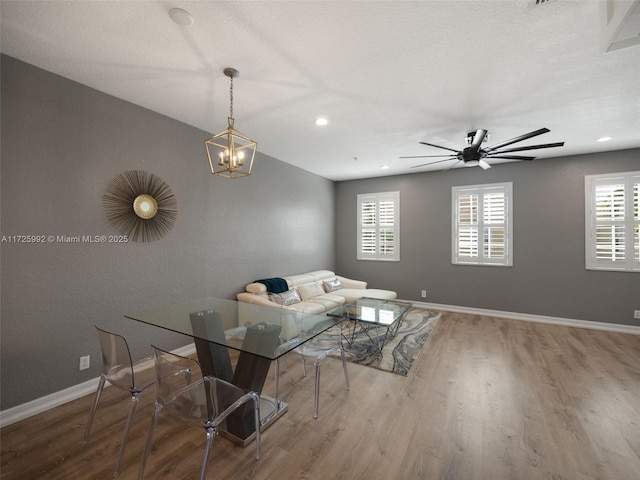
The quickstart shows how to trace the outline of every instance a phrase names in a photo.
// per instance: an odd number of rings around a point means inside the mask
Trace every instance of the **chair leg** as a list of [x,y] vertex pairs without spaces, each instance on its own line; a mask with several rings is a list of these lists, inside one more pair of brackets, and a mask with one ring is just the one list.
[[153,435],[158,421],[159,415],[162,409],[162,405],[156,402],[147,439],[141,462],[138,476],[138,480],[143,480],[146,463],[152,446],[153,440]]
[[260,426],[261,428],[260,419],[260,398],[258,394],[253,394],[254,412],[254,418],[256,437],[255,435],[256,449],[256,460],[260,460],[261,456],[261,435]]
[[205,480],[209,453],[214,440],[216,435],[216,428],[206,428],[206,442],[204,448],[203,458],[202,463],[200,476],[200,480]]
[[280,365],[279,358],[276,358],[275,363],[275,375],[274,382],[275,386],[274,391],[274,398],[276,402],[278,401],[279,385]]
[[284,370],[282,373],[286,373],[288,370],[288,363],[286,354],[279,358],[276,358],[275,375],[275,389],[274,398],[277,402],[279,390],[279,377],[281,373],[280,371],[280,358],[282,358],[284,366]]
[[81,445],[86,445],[88,441],[89,436],[92,425],[97,408],[100,397],[106,381],[106,379],[102,374],[100,379],[95,395],[90,411],[89,417],[85,429]]
[[[319,401],[320,379],[320,368],[321,360],[325,357],[318,357],[314,363],[315,367],[315,381],[314,404],[314,411],[313,418],[316,419],[318,418],[319,410]],[[345,353],[343,348],[340,348],[341,360],[342,360],[344,377],[345,381],[345,389],[349,391],[349,385],[347,369]],[[303,368],[305,363],[303,358]]]
[[133,416],[135,411],[138,404],[139,396],[139,392],[131,393],[131,402],[128,416],[123,435],[115,467],[113,476],[118,478],[119,474],[120,466],[124,453]]
[[343,367],[345,382],[345,389],[349,391],[349,382],[348,378],[346,360],[344,350],[344,348],[341,348],[340,350]]
[[319,402],[319,398],[320,376],[320,363],[319,358],[315,363],[315,384],[314,407],[314,411],[313,418],[316,419],[318,418]]

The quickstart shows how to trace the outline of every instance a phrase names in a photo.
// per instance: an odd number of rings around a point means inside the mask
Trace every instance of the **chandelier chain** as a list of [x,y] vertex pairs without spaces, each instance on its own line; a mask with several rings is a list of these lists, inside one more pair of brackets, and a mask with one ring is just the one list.
[[233,118],[233,76],[231,76],[230,79],[230,117]]

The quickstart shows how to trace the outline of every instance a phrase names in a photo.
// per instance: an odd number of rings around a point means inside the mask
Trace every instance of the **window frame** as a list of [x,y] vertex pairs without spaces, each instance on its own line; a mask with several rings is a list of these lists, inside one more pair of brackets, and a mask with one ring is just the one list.
[[[513,182],[502,182],[498,183],[461,186],[452,186],[452,242],[451,246],[452,264],[457,265],[513,267]],[[476,240],[475,245],[478,255],[468,256],[460,254],[460,237],[461,224],[459,220],[459,199],[464,195],[477,195],[477,220],[466,226],[467,230],[471,232],[475,229]],[[492,191],[504,194],[504,221],[497,223],[485,222],[484,215],[484,196]],[[500,257],[486,257],[485,252],[487,241],[486,229],[488,224],[497,226],[501,225],[504,230],[504,255]]]
[[[383,192],[363,194],[357,194],[357,260],[378,261],[400,261],[400,191],[393,191],[391,192]],[[381,230],[389,230],[390,228],[392,232],[394,250],[390,253],[382,253],[380,249],[380,240]],[[374,226],[368,225],[363,225],[363,202],[375,202],[375,222]],[[380,224],[380,207],[382,202],[389,202],[390,200],[393,204],[393,224],[386,223]],[[373,236],[375,253],[368,254],[364,252],[363,243],[363,230],[374,230]]]
[[[640,274],[640,171],[631,171],[589,175],[585,175],[585,266],[586,270],[629,272]],[[610,186],[623,184],[623,203],[624,211],[622,218],[607,220],[598,217],[598,212],[596,190],[598,186]],[[623,246],[624,258],[620,260],[598,258],[598,245],[597,235],[598,227],[618,227],[624,239]],[[610,204],[612,209],[619,208],[614,199]],[[611,242],[610,248],[615,249],[615,242]],[[606,244],[600,243],[601,248]],[[630,257],[627,252],[631,252]],[[631,212],[630,216],[627,212]]]

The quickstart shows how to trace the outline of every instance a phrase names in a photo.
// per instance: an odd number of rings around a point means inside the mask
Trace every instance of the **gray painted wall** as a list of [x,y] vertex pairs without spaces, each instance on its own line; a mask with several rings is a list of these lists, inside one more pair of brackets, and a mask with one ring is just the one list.
[[[231,298],[253,279],[334,267],[334,183],[264,155],[258,155],[252,177],[231,180],[210,176],[203,142],[210,134],[2,55],[1,182],[1,235],[107,235],[117,233],[108,223],[100,202],[105,186],[117,175],[128,170],[146,170],[159,176],[171,187],[178,201],[178,220],[169,235],[153,243],[101,244],[1,244],[1,348],[2,410],[98,377],[100,357],[94,324],[125,334],[136,357],[150,355],[150,342],[171,349],[187,344],[188,339],[122,318],[126,313],[207,296]],[[79,356],[91,354],[91,369],[78,372]]]
[[[633,309],[640,309],[640,273],[585,271],[584,175],[640,170],[640,150],[631,150],[503,164],[488,170],[472,168],[353,181],[339,182],[336,187],[336,266],[342,275],[369,280],[370,286],[396,290],[400,298],[419,301],[422,288],[427,291],[426,301],[441,304],[622,324],[639,324],[633,317]],[[514,225],[514,267],[458,266],[451,264],[451,186],[513,181]],[[356,194],[400,190],[401,220],[401,262],[356,261]]]

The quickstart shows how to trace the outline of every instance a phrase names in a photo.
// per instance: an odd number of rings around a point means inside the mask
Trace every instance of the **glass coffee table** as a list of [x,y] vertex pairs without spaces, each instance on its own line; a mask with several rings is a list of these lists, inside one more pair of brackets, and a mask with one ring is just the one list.
[[388,340],[394,337],[397,333],[402,321],[411,307],[411,303],[399,301],[362,297],[328,311],[325,315],[351,321],[351,326],[342,323],[342,336],[349,346],[353,345],[358,333],[361,332],[365,334],[376,348],[380,352]]

